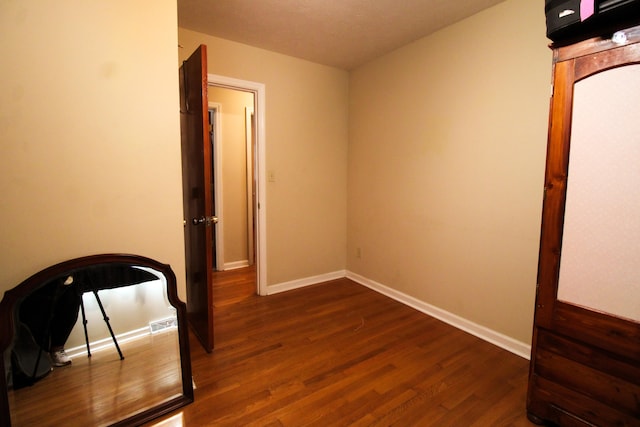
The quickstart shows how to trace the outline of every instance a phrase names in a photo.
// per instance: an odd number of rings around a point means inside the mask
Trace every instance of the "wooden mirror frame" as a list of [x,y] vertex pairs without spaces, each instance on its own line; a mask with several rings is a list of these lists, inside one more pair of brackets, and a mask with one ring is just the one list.
[[[128,426],[139,425],[193,402],[194,398],[191,368],[187,321],[186,316],[186,305],[178,298],[176,277],[170,266],[143,256],[124,254],[101,254],[82,257],[62,262],[47,268],[33,275],[15,287],[6,291],[3,298],[0,302],[0,352],[3,356],[11,345],[16,328],[14,311],[18,302],[43,284],[69,271],[76,270],[98,264],[127,264],[142,267],[148,267],[164,275],[166,279],[168,301],[176,311],[178,326],[179,349],[181,364],[182,395],[145,409],[125,419],[113,421],[113,426]],[[2,373],[0,381],[0,426],[11,426],[11,417],[8,396],[8,388],[4,361],[4,357],[0,357],[0,369]]]

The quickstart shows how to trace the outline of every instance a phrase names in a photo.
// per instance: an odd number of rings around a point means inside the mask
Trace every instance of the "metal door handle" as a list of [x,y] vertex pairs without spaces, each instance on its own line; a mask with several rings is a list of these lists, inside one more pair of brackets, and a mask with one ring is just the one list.
[[208,217],[193,218],[192,220],[192,224],[195,225],[206,224],[204,225],[209,226],[213,223],[214,224],[218,223],[218,218],[214,216],[210,216]]

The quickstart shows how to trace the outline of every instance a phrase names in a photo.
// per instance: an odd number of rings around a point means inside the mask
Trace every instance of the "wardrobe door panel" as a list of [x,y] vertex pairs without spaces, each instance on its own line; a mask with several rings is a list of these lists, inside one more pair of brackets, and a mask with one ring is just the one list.
[[575,83],[573,94],[573,109],[569,165],[558,289],[558,300],[619,317],[640,321],[640,315],[640,216],[640,113],[638,109],[640,97],[640,64],[621,67],[602,72]]

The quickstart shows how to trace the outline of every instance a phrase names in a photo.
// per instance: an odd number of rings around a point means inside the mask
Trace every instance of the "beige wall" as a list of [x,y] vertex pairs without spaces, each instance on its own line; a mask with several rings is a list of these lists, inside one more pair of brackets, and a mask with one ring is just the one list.
[[222,157],[222,200],[215,203],[221,203],[222,211],[222,221],[221,225],[223,229],[224,260],[225,264],[248,261],[247,196],[247,172],[246,123],[245,108],[253,109],[254,99],[253,93],[212,86],[209,90],[209,102],[220,104],[220,141]]
[[527,344],[531,338],[541,211],[551,59],[545,36],[544,14],[540,4],[527,0],[509,0],[361,67],[350,74],[350,118],[347,267],[351,271]]
[[266,169],[275,173],[275,182],[267,182],[267,204],[267,284],[272,285],[342,270],[346,261],[346,212],[348,109],[348,72],[183,29],[178,30],[180,60],[186,59],[200,43],[208,46],[208,73],[263,83],[266,89]]
[[40,269],[67,259],[96,253],[117,252],[141,254],[171,265],[179,281],[180,293],[184,299],[184,248],[183,241],[177,57],[176,0],[90,2],[71,0],[66,2],[0,1],[0,55],[3,59],[0,101],[0,291],[11,288]]
[[5,58],[0,86],[0,242],[0,289],[9,289],[32,273],[55,262],[89,253],[125,252],[142,254],[172,264],[183,293],[184,271],[176,47],[181,61],[201,43],[208,45],[209,72],[266,84],[266,165],[277,179],[267,185],[268,285],[347,269],[526,343],[530,340],[537,258],[546,135],[550,67],[543,13],[534,1],[510,0],[392,53],[351,73],[181,29],[176,39],[176,1],[132,2],[116,0],[101,4],[73,1],[52,5],[5,1],[0,4],[0,55]]

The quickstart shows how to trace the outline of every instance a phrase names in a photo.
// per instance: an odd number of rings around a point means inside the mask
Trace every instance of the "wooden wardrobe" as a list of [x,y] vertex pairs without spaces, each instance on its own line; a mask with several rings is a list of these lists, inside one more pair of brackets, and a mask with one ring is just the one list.
[[538,275],[538,280],[527,405],[529,420],[538,423],[549,423],[567,426],[640,426],[640,25],[612,34],[553,49],[553,72]]

